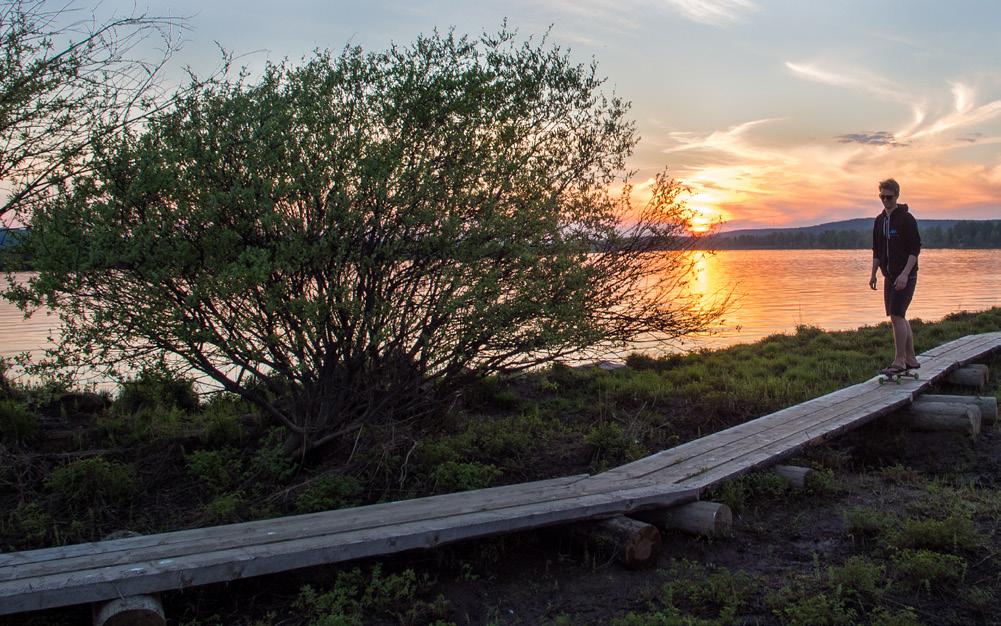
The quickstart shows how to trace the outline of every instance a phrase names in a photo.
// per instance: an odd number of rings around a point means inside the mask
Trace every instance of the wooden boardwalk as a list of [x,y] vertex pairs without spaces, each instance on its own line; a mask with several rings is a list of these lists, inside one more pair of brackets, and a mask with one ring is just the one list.
[[879,386],[875,378],[593,476],[583,475],[311,514],[30,551],[0,554],[0,615],[157,592],[435,546],[456,541],[691,502],[720,481],[772,463],[906,405],[950,371],[1001,348],[1001,332],[968,336],[921,354],[921,380]]

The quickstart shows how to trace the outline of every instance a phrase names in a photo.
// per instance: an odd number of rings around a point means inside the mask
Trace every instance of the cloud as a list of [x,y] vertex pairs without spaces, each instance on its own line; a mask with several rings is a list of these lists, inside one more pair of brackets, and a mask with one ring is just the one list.
[[1001,99],[992,101],[979,106],[975,106],[976,92],[970,87],[960,83],[953,83],[951,90],[953,98],[953,110],[947,114],[922,126],[920,125],[908,134],[906,138],[913,139],[929,138],[955,129],[967,127],[991,121],[1001,116]]
[[625,31],[635,30],[642,25],[640,16],[645,16],[648,20],[650,12],[667,8],[692,21],[711,26],[723,26],[743,20],[747,14],[759,9],[753,0],[544,0],[551,7],[562,12],[614,30]]
[[910,93],[906,87],[898,83],[864,70],[834,70],[820,67],[815,64],[786,62],[785,66],[795,74],[805,79],[828,85],[859,90],[869,93],[881,99],[896,102],[911,104],[920,100],[916,94]]
[[749,0],[666,0],[667,4],[671,5],[685,17],[696,22],[713,26],[719,26],[741,20],[746,13],[757,10],[757,6]]
[[899,143],[895,139],[894,134],[886,131],[878,131],[874,132],[868,132],[844,134],[836,137],[839,143],[856,143],[869,145],[890,146],[895,146],[908,145]]

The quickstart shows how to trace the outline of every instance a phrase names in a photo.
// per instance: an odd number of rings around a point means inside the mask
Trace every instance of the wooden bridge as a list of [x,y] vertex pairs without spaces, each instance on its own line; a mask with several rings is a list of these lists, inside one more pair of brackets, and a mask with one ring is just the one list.
[[29,551],[0,554],[0,615],[153,593],[434,546],[461,540],[685,504],[723,480],[776,461],[903,407],[950,372],[1001,348],[1001,332],[967,336],[921,354],[921,379],[881,386],[875,378],[593,476],[582,475],[340,510]]

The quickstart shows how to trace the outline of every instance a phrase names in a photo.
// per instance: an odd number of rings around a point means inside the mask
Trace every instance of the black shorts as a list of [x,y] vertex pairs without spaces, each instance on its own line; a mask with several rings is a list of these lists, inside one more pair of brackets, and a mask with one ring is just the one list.
[[888,278],[884,278],[884,302],[887,316],[897,316],[904,317],[908,307],[911,302],[915,289],[917,280],[917,274],[910,274],[906,287],[901,290],[897,290],[893,287],[895,281]]

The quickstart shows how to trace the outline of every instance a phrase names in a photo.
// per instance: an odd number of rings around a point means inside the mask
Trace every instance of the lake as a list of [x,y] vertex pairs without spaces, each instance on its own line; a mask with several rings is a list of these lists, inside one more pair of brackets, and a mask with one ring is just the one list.
[[[811,325],[830,330],[846,330],[885,321],[881,287],[873,292],[867,285],[871,260],[870,250],[729,250],[712,253],[695,252],[697,263],[691,285],[697,295],[708,300],[716,294],[733,290],[735,305],[716,335],[688,340],[682,347],[721,347],[743,342],[752,342],[770,334],[795,331],[797,325]],[[928,249],[921,253],[918,286],[908,316],[933,322],[952,312],[982,310],[1001,305],[1001,250]],[[0,299],[0,356],[43,349],[58,319],[41,313],[26,321],[10,303]]]

